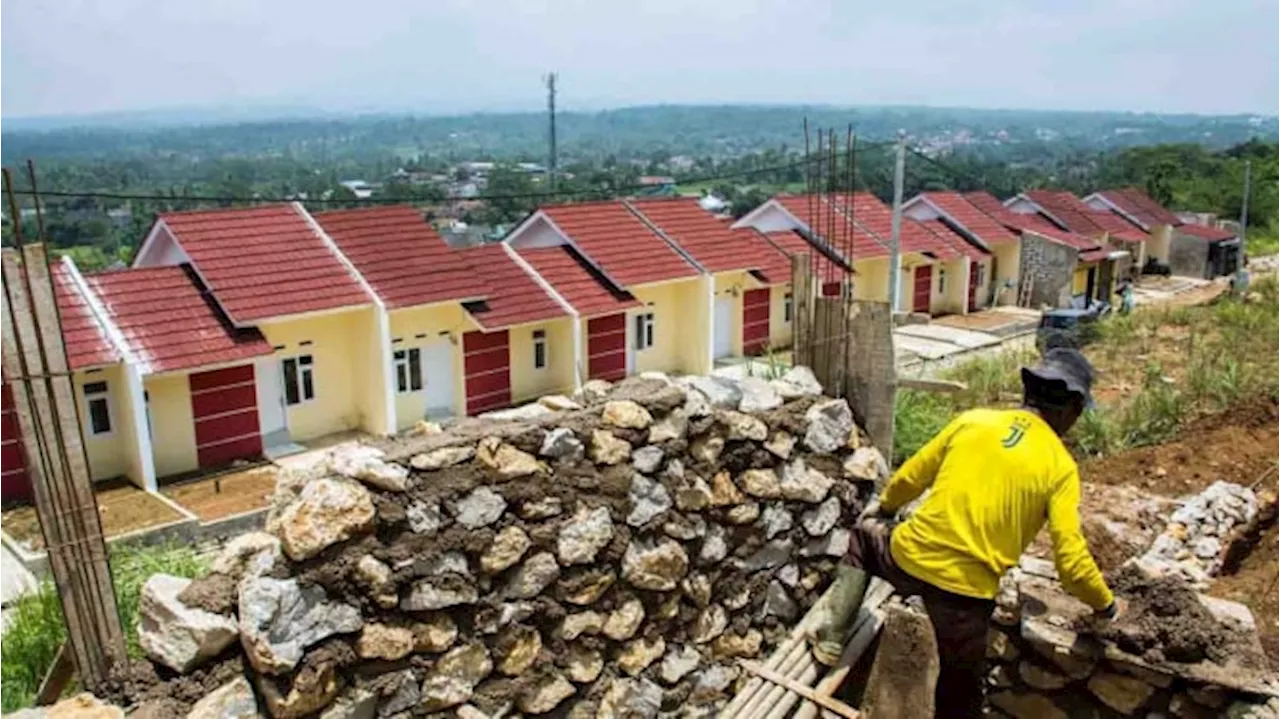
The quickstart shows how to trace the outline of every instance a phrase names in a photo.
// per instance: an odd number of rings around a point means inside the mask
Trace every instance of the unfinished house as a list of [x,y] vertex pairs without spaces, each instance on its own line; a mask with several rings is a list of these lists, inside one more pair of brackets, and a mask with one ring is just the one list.
[[1184,223],[1173,228],[1169,260],[1170,272],[1175,275],[1208,279],[1230,275],[1235,272],[1242,246],[1239,236],[1233,231],[1198,224]]
[[1150,237],[1148,233],[1111,212],[1094,209],[1068,191],[1039,189],[1026,191],[1007,201],[1007,205],[1027,206],[1061,228],[1096,240],[1104,246],[1129,252],[1129,268],[1123,268],[1123,276],[1130,276],[1129,269],[1138,270],[1145,260],[1147,243]]
[[1181,220],[1150,197],[1143,190],[1132,188],[1105,190],[1091,194],[1083,198],[1083,203],[1096,210],[1112,213],[1148,234],[1145,250],[1145,257],[1139,267],[1145,267],[1148,261],[1164,265],[1169,264],[1173,233],[1173,228],[1181,224]]

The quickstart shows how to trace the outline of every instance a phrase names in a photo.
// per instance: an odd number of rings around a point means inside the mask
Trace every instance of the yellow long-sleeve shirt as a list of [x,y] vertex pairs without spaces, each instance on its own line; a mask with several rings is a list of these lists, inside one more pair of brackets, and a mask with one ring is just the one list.
[[1049,524],[1057,569],[1067,590],[1096,609],[1106,608],[1114,599],[1086,545],[1079,519],[1080,484],[1077,465],[1052,428],[1033,412],[1022,410],[969,410],[956,418],[897,471],[881,493],[882,508],[893,511],[933,488],[919,508],[893,532],[890,549],[894,559],[907,574],[952,593],[989,599],[997,594],[1000,576],[1014,565],[1047,519]]

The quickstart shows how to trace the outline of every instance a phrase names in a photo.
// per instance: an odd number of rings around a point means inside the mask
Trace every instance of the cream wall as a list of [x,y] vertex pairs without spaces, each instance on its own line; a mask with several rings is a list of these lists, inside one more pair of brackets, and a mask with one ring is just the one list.
[[364,396],[379,372],[386,371],[376,359],[376,330],[369,327],[376,321],[371,307],[292,319],[285,319],[263,323],[258,327],[275,350],[274,355],[278,359],[310,354],[313,359],[315,398],[286,408],[290,435],[294,441],[303,441],[347,430],[360,429],[377,433],[381,427],[381,420],[370,411],[372,400]]
[[993,280],[991,258],[985,258],[981,260],[970,260],[970,273],[980,273],[981,277],[975,293],[975,303],[977,308],[980,309],[987,307],[989,303],[988,300],[991,287]]
[[[635,353],[635,372],[658,371],[673,373],[706,374],[710,371],[710,311],[706,282],[703,278],[639,286],[628,289],[655,317],[654,347]],[[643,310],[635,310],[628,313],[628,344],[633,345],[634,316]]]
[[[548,394],[571,393],[574,387],[573,342],[573,322],[570,317],[545,322],[521,325],[509,329],[510,374],[513,405]],[[538,330],[546,331],[547,359],[546,367],[537,370],[534,365],[533,333]]]
[[[134,433],[134,422],[123,364],[117,364],[97,369],[74,372],[74,389],[81,420],[82,436],[88,458],[91,478],[95,481],[124,476],[141,486],[143,482],[143,475],[136,449],[137,445]],[[83,388],[85,383],[107,382],[107,389],[111,431],[100,435],[91,435],[88,408]]]
[[1154,258],[1163,265],[1169,263],[1172,234],[1172,227],[1168,225],[1157,225],[1151,228],[1151,235],[1147,243],[1146,254]]
[[145,377],[144,385],[148,398],[152,443],[156,476],[164,477],[190,471],[198,468],[198,462],[193,414],[188,375],[180,373]]
[[793,335],[793,322],[786,321],[785,306],[785,299],[792,291],[790,283],[785,285],[775,285],[770,288],[770,347],[775,350],[791,346]]
[[[714,291],[717,302],[724,298],[729,298],[733,302],[731,340],[732,356],[739,357],[743,356],[743,292],[748,289],[753,289],[759,287],[760,283],[743,271],[718,273],[714,275]],[[714,335],[715,331],[713,314],[709,327],[708,342],[714,342]],[[733,295],[736,289],[737,295]]]
[[887,302],[889,298],[889,260],[886,256],[857,261],[853,264],[855,274],[853,282],[855,299]]
[[[465,333],[479,329],[458,303],[443,303],[390,311],[389,325],[393,351],[424,346],[440,340],[450,340],[453,350],[453,406],[455,415],[463,416],[465,405],[465,375],[462,337]],[[429,374],[424,377],[424,387],[421,392],[396,393],[397,429],[402,430],[412,426],[423,414],[426,402],[426,387],[434,380]]]
[[[994,278],[997,283],[995,303],[999,306],[1011,306],[1017,304],[1017,299],[1019,280],[1020,250],[1020,240],[1017,242],[1000,244],[991,248],[995,259],[995,269]],[[1009,283],[1009,289],[1002,291],[1007,279]]]
[[966,259],[962,257],[948,261],[936,263],[933,271],[930,310],[930,315],[947,314],[967,314],[967,287],[968,279]]

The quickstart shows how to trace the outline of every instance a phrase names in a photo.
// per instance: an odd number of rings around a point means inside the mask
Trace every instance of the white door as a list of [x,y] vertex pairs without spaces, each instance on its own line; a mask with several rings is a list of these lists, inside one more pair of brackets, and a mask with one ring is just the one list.
[[255,376],[260,432],[263,438],[264,450],[290,443],[283,387],[283,371],[280,361],[274,357],[261,358],[255,362]]
[[735,302],[733,296],[716,297],[715,304],[714,333],[714,358],[719,359],[733,355],[733,318]]
[[455,385],[454,346],[447,340],[439,340],[421,348],[426,390],[425,395],[425,415],[432,417],[447,417],[455,415],[456,389]]

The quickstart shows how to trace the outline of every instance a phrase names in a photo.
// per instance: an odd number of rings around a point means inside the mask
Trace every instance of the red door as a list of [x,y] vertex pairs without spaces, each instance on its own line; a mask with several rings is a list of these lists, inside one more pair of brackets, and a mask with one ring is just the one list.
[[262,441],[259,424],[254,369],[252,363],[240,366],[189,374],[189,385],[192,404],[198,464],[201,468],[221,466],[238,459],[259,458],[262,452]]
[[972,312],[978,309],[977,304],[977,294],[979,286],[978,282],[979,276],[979,269],[983,266],[978,263],[970,263],[969,268],[968,297],[968,310]]
[[770,289],[745,290],[743,300],[743,351],[745,355],[754,355],[762,352],[769,342],[770,314]]
[[823,284],[822,291],[822,295],[825,297],[839,297],[841,292],[841,281],[831,281]]
[[588,378],[616,381],[626,377],[626,313],[588,319],[587,328]]
[[10,386],[6,381],[0,390],[1,399],[0,406],[0,497],[6,504],[12,501],[29,502],[33,497],[30,479],[26,469],[16,413]]
[[912,310],[918,313],[929,313],[932,287],[932,265],[922,265],[916,267],[914,271],[913,297]]
[[507,330],[487,333],[476,331],[464,334],[463,339],[466,398],[466,414],[472,415],[511,406],[510,371],[510,357]]

